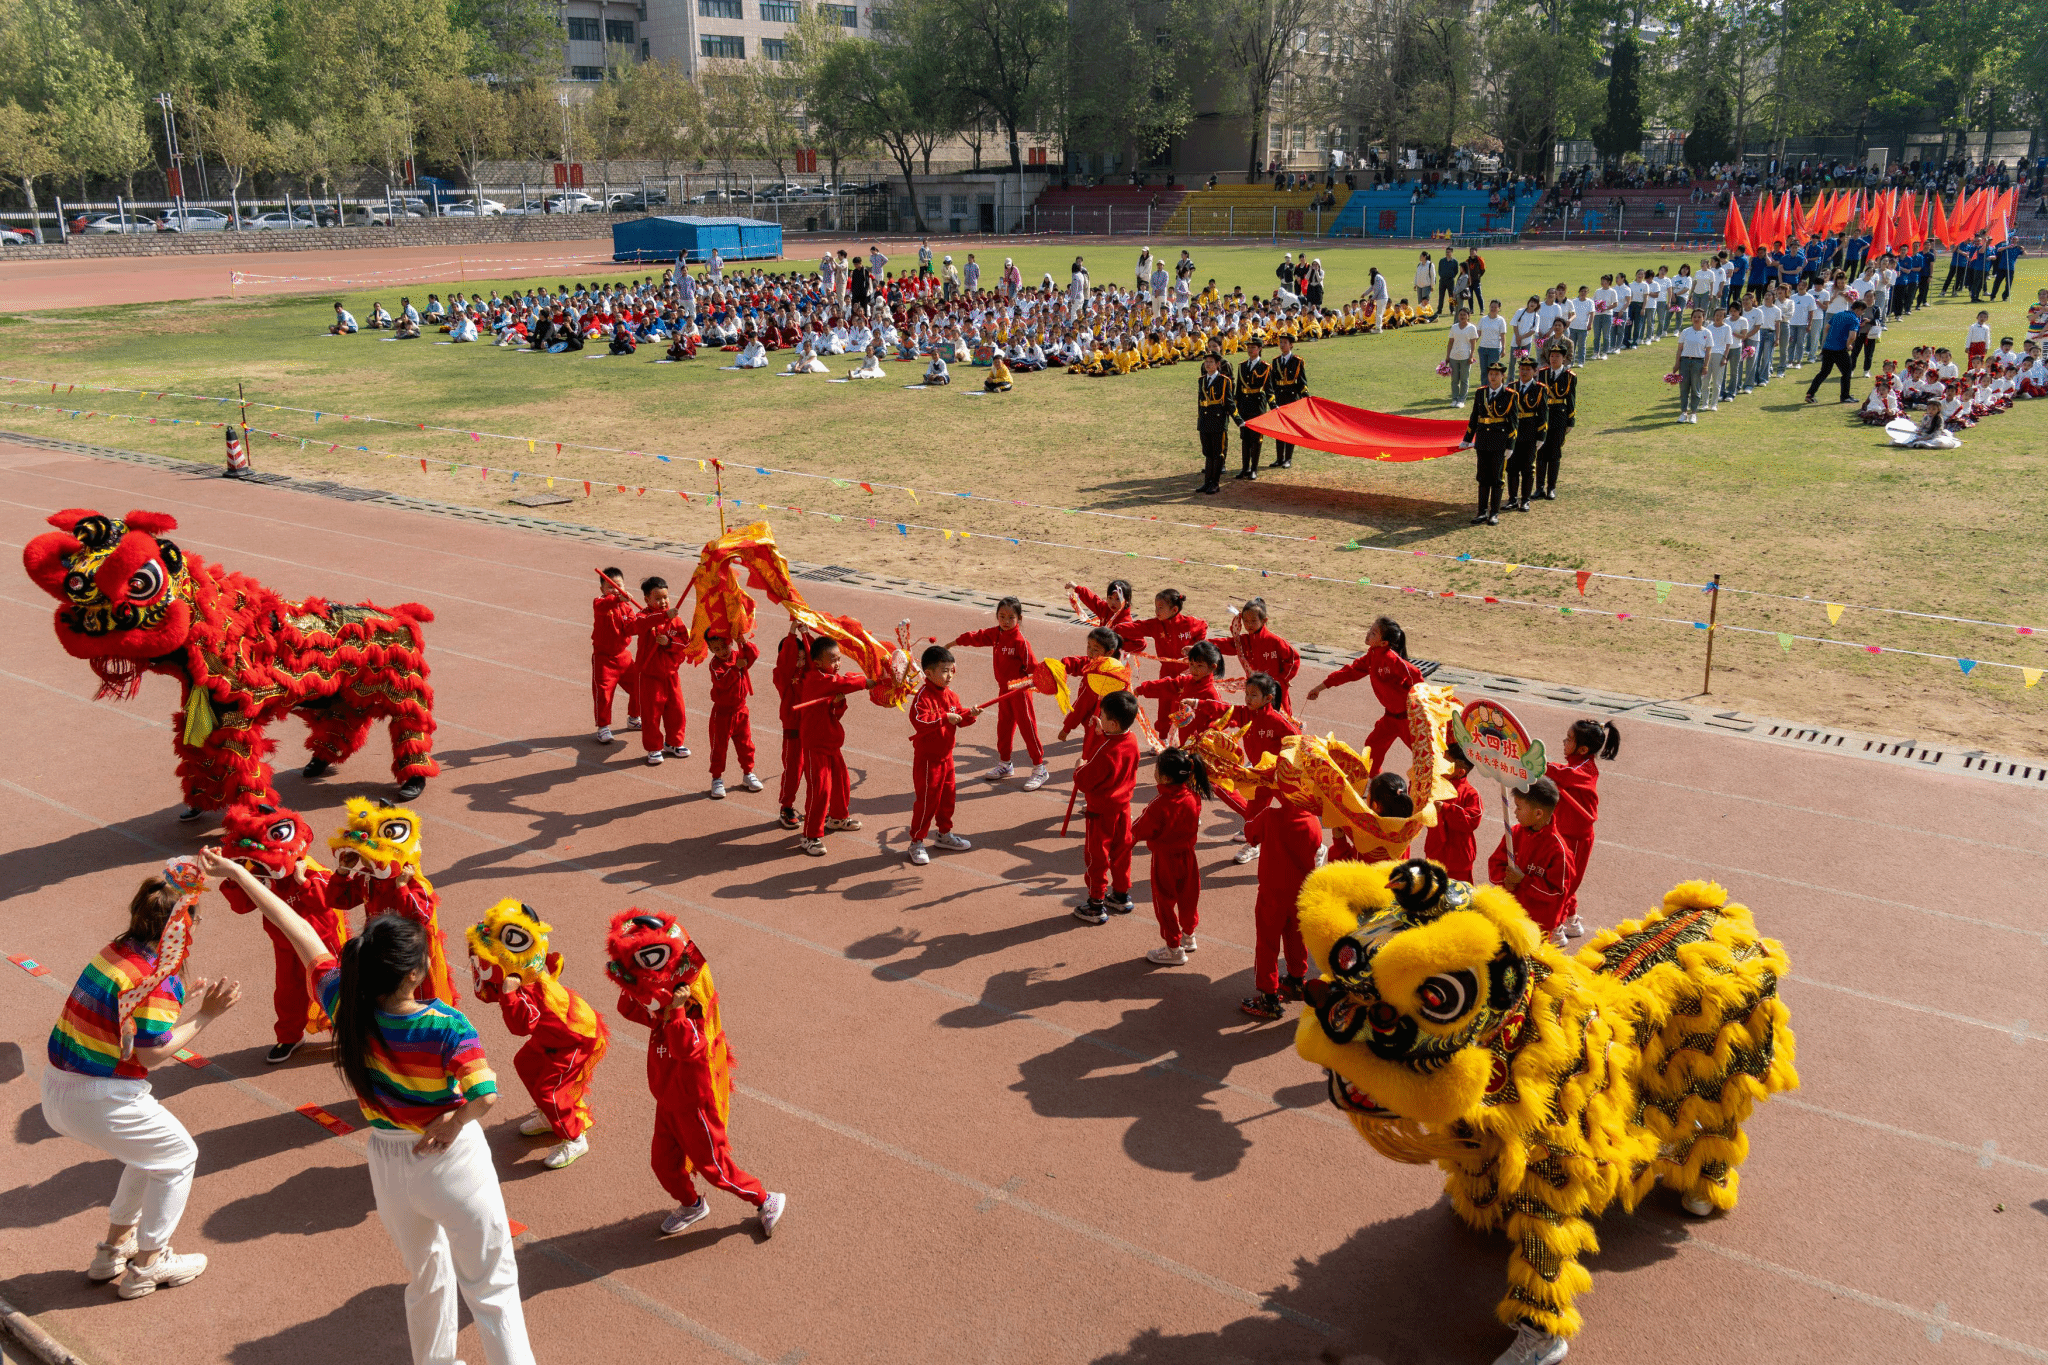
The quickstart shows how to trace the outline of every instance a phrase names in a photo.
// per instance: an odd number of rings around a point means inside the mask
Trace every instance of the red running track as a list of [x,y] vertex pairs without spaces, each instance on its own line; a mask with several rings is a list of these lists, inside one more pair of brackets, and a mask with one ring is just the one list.
[[[3,445],[5,537],[17,550],[55,507],[159,508],[182,519],[181,543],[292,593],[429,604],[444,774],[422,799],[427,857],[451,936],[503,894],[518,893],[557,925],[570,981],[610,1011],[597,962],[603,920],[634,901],[678,912],[715,962],[741,1069],[732,1125],[739,1159],[792,1199],[782,1235],[764,1244],[730,1198],[681,1238],[654,1238],[666,1205],[645,1163],[651,1112],[632,1026],[598,1075],[592,1154],[558,1174],[512,1128],[525,1108],[496,1011],[474,1015],[509,1095],[489,1133],[521,1240],[522,1279],[539,1358],[689,1361],[1489,1361],[1508,1338],[1492,1321],[1507,1248],[1454,1222],[1433,1172],[1381,1160],[1324,1103],[1320,1075],[1293,1057],[1290,1026],[1253,1026],[1234,1011],[1248,981],[1252,868],[1231,866],[1227,819],[1204,848],[1205,950],[1185,969],[1148,968],[1149,914],[1088,929],[1066,914],[1079,882],[1079,840],[1056,837],[1071,747],[1037,795],[965,780],[959,827],[977,846],[915,870],[903,861],[909,754],[901,715],[857,702],[849,714],[858,834],[835,836],[830,858],[799,857],[765,795],[708,801],[702,756],[648,769],[636,747],[591,744],[586,673],[590,568],[609,560],[676,580],[683,566],[559,537]],[[1604,1221],[1575,1362],[2048,1361],[2047,1009],[2037,992],[2048,960],[2048,801],[2016,788],[1624,719],[1623,758],[1607,765],[1601,844],[1583,898],[1596,921],[1640,912],[1689,875],[1722,879],[1789,948],[1803,1090],[1761,1111],[1736,1213],[1695,1223],[1664,1200]],[[76,971],[112,931],[139,875],[211,834],[175,822],[164,681],[136,705],[93,704],[93,678],[53,642],[49,602],[17,574],[0,594],[9,645],[0,676],[9,725],[0,948],[50,965],[42,979],[0,962],[0,1098],[14,1137],[0,1191],[0,1292],[92,1361],[404,1359],[399,1264],[373,1214],[360,1133],[337,1138],[293,1111],[308,1102],[354,1117],[322,1048],[267,1068],[269,948],[256,925],[216,910],[201,928],[195,971],[240,977],[246,1000],[201,1040],[210,1065],[156,1072],[156,1088],[199,1139],[201,1168],[177,1246],[214,1258],[194,1285],[124,1304],[82,1277],[115,1167],[47,1129],[35,1103],[46,1032]],[[819,606],[949,639],[978,612],[842,587],[807,584]],[[279,787],[325,831],[348,793],[387,791],[380,743],[334,778]],[[1309,706],[1313,727],[1360,738],[1372,701],[1356,686]],[[686,670],[692,744],[705,740],[703,674]],[[987,766],[987,726],[965,733],[962,773]],[[1526,703],[1540,734],[1561,735],[1568,712]],[[1080,632],[1031,621],[1041,651]],[[962,694],[992,686],[975,654]]]

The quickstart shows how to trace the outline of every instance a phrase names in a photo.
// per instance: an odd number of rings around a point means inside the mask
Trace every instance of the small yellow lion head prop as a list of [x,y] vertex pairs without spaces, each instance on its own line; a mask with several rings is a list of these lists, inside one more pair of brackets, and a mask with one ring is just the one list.
[[480,923],[470,926],[465,933],[478,995],[488,1000],[490,991],[516,990],[526,984],[560,975],[561,956],[549,952],[549,938],[554,928],[516,897],[508,897],[493,905]]
[[358,797],[346,801],[346,825],[327,841],[336,858],[338,872],[364,875],[379,880],[402,878],[408,873],[418,878],[421,855],[421,822],[415,811]]

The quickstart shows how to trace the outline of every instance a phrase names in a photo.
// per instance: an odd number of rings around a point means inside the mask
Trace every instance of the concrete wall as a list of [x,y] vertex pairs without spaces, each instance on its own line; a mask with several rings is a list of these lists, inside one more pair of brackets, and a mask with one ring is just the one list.
[[4,247],[0,260],[256,253],[386,247],[601,240],[609,247],[612,224],[623,217],[606,213],[452,220],[422,220],[389,227],[314,228],[310,229],[73,236],[67,243]]

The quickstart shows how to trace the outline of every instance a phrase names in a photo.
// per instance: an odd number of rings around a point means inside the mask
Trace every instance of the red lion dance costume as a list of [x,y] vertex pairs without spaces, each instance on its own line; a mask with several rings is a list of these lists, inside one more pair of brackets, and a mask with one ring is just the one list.
[[62,603],[55,616],[57,636],[68,653],[87,660],[101,681],[98,697],[133,698],[146,671],[175,677],[183,691],[174,731],[179,777],[190,814],[243,804],[278,804],[266,759],[274,747],[264,727],[295,710],[309,723],[307,775],[316,777],[357,752],[375,720],[388,720],[400,799],[412,799],[439,769],[432,756],[433,702],[421,628],[433,615],[419,605],[335,604],[316,598],[290,602],[254,580],[184,553],[162,534],[178,527],[171,515],[135,510],[121,521],[88,509],[70,509],[47,518],[57,530],[33,538],[23,552],[28,576]]
[[477,1000],[499,1004],[508,1032],[528,1038],[515,1057],[515,1068],[537,1107],[519,1129],[526,1136],[556,1135],[562,1142],[544,1163],[554,1170],[568,1165],[588,1149],[583,1136],[592,1125],[588,1096],[595,1069],[608,1048],[608,1031],[601,1016],[575,991],[561,983],[562,956],[548,947],[553,928],[516,897],[498,901],[466,935]]
[[[268,883],[271,889],[312,927],[330,953],[338,956],[349,934],[346,916],[329,902],[330,872],[307,855],[312,831],[299,813],[266,805],[239,805],[225,812],[221,853]],[[332,1023],[311,992],[308,972],[291,944],[267,918],[262,921],[273,946],[275,970],[274,1002],[276,1043],[267,1060],[278,1063],[288,1059],[306,1035],[329,1031]],[[220,888],[232,911],[246,915],[256,908],[236,882],[224,880]]]

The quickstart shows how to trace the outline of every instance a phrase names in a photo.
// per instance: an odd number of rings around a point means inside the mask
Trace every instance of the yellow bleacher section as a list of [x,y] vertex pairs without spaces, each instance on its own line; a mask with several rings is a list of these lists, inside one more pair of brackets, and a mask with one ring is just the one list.
[[1167,236],[1256,236],[1272,234],[1321,235],[1333,224],[1353,191],[1340,187],[1334,188],[1335,206],[1316,211],[1308,206],[1325,192],[1319,187],[1311,190],[1279,191],[1260,185],[1221,185],[1192,191],[1184,197],[1160,233]]

